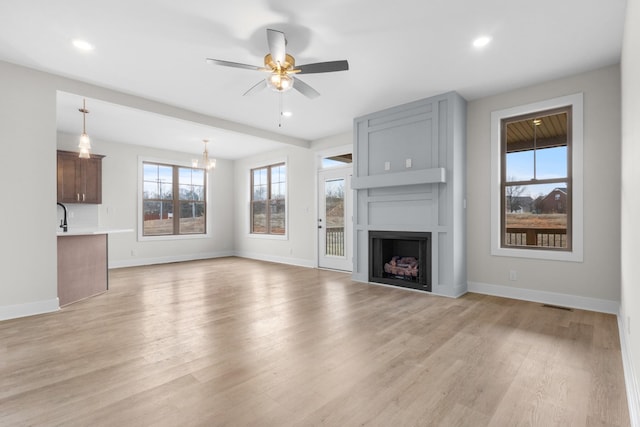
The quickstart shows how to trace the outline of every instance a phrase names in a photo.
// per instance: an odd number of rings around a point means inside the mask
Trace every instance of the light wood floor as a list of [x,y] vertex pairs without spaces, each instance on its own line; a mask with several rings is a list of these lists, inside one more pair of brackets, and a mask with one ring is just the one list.
[[616,320],[614,316],[584,311],[566,311],[520,301],[470,294],[454,300],[421,293],[353,282],[348,274],[231,258],[186,263],[112,270],[108,293],[68,306],[56,313],[0,322],[0,426],[73,426],[317,426],[629,426],[629,421]]

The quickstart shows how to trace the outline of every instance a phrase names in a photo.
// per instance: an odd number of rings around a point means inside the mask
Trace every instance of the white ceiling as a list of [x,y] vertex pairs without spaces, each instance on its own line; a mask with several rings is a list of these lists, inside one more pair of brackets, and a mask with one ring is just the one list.
[[[626,0],[396,0],[392,1],[348,0],[249,0],[230,2],[203,0],[113,0],[98,2],[82,0],[1,0],[0,5],[0,60],[57,74],[269,132],[310,141],[349,131],[354,117],[454,89],[469,100],[619,62]],[[201,152],[203,138],[212,138],[211,151],[219,158],[237,158],[278,147],[280,143],[116,105],[88,98],[87,132],[94,138],[151,145],[187,152]],[[265,28],[284,30],[288,41],[287,50],[299,64],[348,59],[350,71],[302,76],[304,81],[323,94],[312,101],[294,90],[283,95],[283,108],[294,113],[279,126],[279,94],[266,90],[250,97],[241,95],[263,76],[256,71],[207,65],[207,57],[261,66],[267,50]],[[58,126],[63,132],[78,133],[81,129],[81,94],[60,94],[58,101]],[[96,46],[92,52],[79,52],[70,42],[79,37]],[[474,37],[489,35],[493,41],[482,50],[472,47]]]

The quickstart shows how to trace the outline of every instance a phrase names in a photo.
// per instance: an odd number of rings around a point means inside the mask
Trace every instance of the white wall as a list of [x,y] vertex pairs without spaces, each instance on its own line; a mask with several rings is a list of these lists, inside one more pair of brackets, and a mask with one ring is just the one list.
[[[619,66],[611,66],[606,68],[474,101],[468,103],[467,142],[467,182],[468,278],[470,291],[479,291],[617,313],[620,297],[620,233],[619,226],[620,204],[620,89]],[[492,111],[531,103],[580,92],[584,92],[584,262],[565,262],[490,256],[490,205],[491,163],[490,116]],[[509,270],[516,270],[517,281],[509,281]]]
[[0,320],[9,318],[55,310],[58,306],[57,285],[56,231],[54,221],[56,213],[56,165],[55,161],[56,137],[56,92],[40,73],[0,62],[0,146],[2,150],[0,157],[0,180],[3,184],[2,205],[0,209],[0,223],[2,228],[0,235]]
[[[315,152],[309,149],[294,147],[262,154],[235,161],[235,183],[236,187],[235,202],[235,249],[237,255],[245,257],[312,267],[316,265],[316,236],[317,232],[315,190],[316,175]],[[250,169],[286,161],[287,167],[287,239],[277,236],[253,236],[249,232]]]
[[625,362],[625,371],[633,426],[640,426],[640,391],[638,387],[640,380],[640,320],[640,263],[638,243],[640,238],[640,153],[640,0],[628,0],[621,66],[622,76],[622,145],[621,258],[621,308],[623,355]]
[[353,144],[353,131],[347,132],[316,140],[311,142],[310,146],[312,150],[319,152],[326,150],[330,150],[333,148],[347,145],[351,146],[350,151],[351,151]]
[[[97,225],[116,228],[133,229],[132,233],[114,234],[109,235],[109,268],[225,256],[233,255],[233,225],[234,219],[232,207],[234,198],[233,171],[233,161],[218,158],[216,168],[209,173],[208,216],[207,227],[211,232],[209,237],[173,240],[137,241],[138,193],[138,175],[139,157],[154,159],[169,162],[184,162],[189,163],[194,155],[180,152],[154,149],[143,146],[103,141],[92,138],[92,153],[106,155],[102,162],[103,199],[101,205],[68,204],[67,208],[74,217],[69,219],[69,224],[72,228],[76,222],[83,221],[85,225]],[[77,151],[77,135],[59,133],[57,145],[60,150]],[[96,210],[98,224],[86,224],[87,219]]]
[[[322,155],[344,154],[345,150],[351,152],[353,142],[351,131],[310,142],[310,149],[292,146],[288,148],[254,156],[236,161],[234,167],[234,174],[236,189],[234,208],[235,212],[235,254],[244,257],[311,267],[317,266],[317,169]],[[288,199],[287,212],[288,228],[287,237],[253,236],[249,234],[249,225],[250,169],[276,163],[286,161],[288,169]]]

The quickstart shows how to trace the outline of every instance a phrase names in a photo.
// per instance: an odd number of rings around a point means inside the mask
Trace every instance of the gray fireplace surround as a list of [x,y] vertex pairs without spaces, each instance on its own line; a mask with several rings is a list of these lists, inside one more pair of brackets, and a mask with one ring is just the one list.
[[370,283],[370,232],[384,231],[397,232],[429,232],[431,237],[429,272],[429,291],[435,294],[456,297],[467,292],[466,274],[465,189],[466,102],[458,93],[450,92],[359,117],[354,120],[354,172],[351,189],[355,190],[354,217],[354,257],[353,280]]

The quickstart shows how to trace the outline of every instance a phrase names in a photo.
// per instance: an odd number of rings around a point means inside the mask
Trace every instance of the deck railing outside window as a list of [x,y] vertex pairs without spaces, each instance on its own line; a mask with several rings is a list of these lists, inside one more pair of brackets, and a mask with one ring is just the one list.
[[517,246],[535,246],[540,247],[563,248],[567,248],[567,232],[566,228],[523,228],[509,227],[506,229],[505,240],[505,244]]

